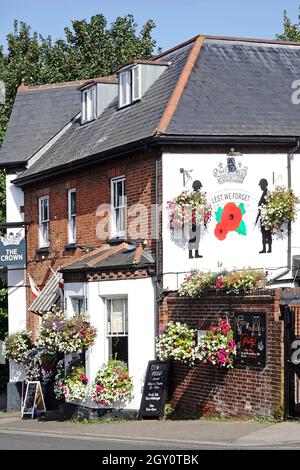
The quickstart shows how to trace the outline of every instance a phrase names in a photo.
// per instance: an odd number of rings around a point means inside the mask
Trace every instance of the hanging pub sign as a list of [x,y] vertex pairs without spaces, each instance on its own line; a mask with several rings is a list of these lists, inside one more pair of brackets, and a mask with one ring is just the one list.
[[265,313],[237,313],[234,315],[235,335],[235,341],[237,344],[237,360],[242,363],[247,363],[255,365],[263,365],[266,363],[267,343],[267,318]]
[[168,374],[169,370],[169,361],[163,361],[155,360],[150,362],[149,360],[146,374],[143,392],[139,414],[139,418],[154,418],[158,419],[164,416],[164,409],[167,397]]
[[19,233],[15,234],[13,232],[9,232],[6,236],[0,236],[0,266],[26,265],[26,246],[25,237]]

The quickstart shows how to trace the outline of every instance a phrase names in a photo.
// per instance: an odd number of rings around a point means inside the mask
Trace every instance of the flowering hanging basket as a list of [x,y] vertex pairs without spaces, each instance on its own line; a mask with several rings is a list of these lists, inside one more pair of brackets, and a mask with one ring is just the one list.
[[211,327],[207,334],[200,339],[198,346],[198,359],[204,363],[223,368],[233,368],[233,363],[237,353],[237,346],[233,339],[233,332],[227,320],[219,319],[217,327]]
[[174,359],[175,360],[192,365],[195,361],[196,347],[195,336],[196,330],[189,328],[186,324],[176,323],[171,321],[156,339],[156,351],[160,360]]
[[274,191],[267,192],[265,200],[265,204],[262,205],[260,211],[261,223],[268,229],[272,231],[272,233],[276,233],[280,232],[285,224],[294,222],[296,220],[297,212],[297,205],[300,201],[299,200],[291,189],[287,189],[283,186],[277,186]]
[[94,344],[96,336],[96,329],[91,325],[87,316],[80,314],[74,316],[68,319],[65,319],[63,313],[58,311],[54,313],[50,312],[43,317],[41,325],[39,328],[37,336],[36,345],[39,348],[43,348],[48,350],[57,351],[68,354],[78,352],[82,352],[84,348],[86,348]]
[[172,200],[167,202],[167,206],[169,213],[170,229],[182,228],[185,224],[192,225],[202,225],[207,226],[211,219],[212,213],[212,206],[208,203],[206,193],[204,193],[193,191],[183,191],[181,194]]
[[32,333],[25,330],[7,336],[4,342],[4,352],[6,359],[11,360],[15,362],[20,365],[23,365],[26,359],[27,353],[32,349],[33,345],[31,338]]
[[117,360],[111,360],[107,365],[98,372],[91,388],[91,397],[95,404],[99,404],[104,407],[118,407],[122,406],[132,397],[133,385],[132,379],[129,375],[127,366],[124,362]]

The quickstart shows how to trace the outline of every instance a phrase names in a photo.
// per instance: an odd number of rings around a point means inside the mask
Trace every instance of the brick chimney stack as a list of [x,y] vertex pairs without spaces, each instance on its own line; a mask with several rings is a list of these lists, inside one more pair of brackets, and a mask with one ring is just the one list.
[[29,88],[25,85],[25,81],[26,80],[22,79],[21,84],[18,88],[18,91],[24,91],[28,89]]

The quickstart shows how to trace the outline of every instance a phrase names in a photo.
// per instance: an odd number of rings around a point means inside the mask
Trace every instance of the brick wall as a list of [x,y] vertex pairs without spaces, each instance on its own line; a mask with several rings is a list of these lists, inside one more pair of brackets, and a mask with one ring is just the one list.
[[252,312],[261,312],[267,314],[267,362],[265,367],[255,367],[238,364],[231,370],[222,370],[206,364],[197,364],[191,367],[175,362],[171,363],[169,401],[179,414],[187,417],[196,418],[202,416],[251,417],[249,416],[282,417],[283,411],[283,389],[284,379],[283,372],[284,368],[283,357],[283,323],[280,319],[280,308],[279,303],[280,289],[273,291],[269,290],[258,294],[244,297],[230,297],[217,294],[208,294],[198,299],[179,298],[176,293],[170,293],[164,297],[160,306],[160,327],[164,327],[171,320],[187,323],[191,327],[204,330],[208,329],[213,321],[220,317],[225,318],[228,311],[231,322],[233,313]]
[[[127,206],[130,207],[134,204],[143,204],[150,208],[151,203],[154,203],[154,181],[155,163],[152,155],[148,152],[132,154],[121,158],[99,163],[87,168],[36,183],[24,188],[25,208],[25,220],[32,221],[27,233],[27,249],[28,271],[39,286],[43,287],[51,275],[50,265],[54,270],[60,266],[69,264],[85,253],[79,248],[72,250],[64,250],[65,246],[68,242],[68,226],[67,213],[68,209],[67,192],[69,188],[76,188],[77,236],[77,244],[94,247],[105,241],[98,238],[95,228],[101,219],[96,214],[97,207],[102,203],[111,204],[110,185],[111,178],[125,175],[126,181]],[[50,214],[50,241],[51,253],[36,253],[39,244],[38,221],[38,198],[49,194]],[[148,229],[148,236],[142,237],[147,239],[147,248],[155,250],[151,237],[151,218],[141,217],[141,231],[144,236],[143,229]],[[28,311],[27,325],[29,329],[35,330],[38,322],[38,317]],[[27,288],[27,307],[33,300],[30,288]],[[129,213],[128,224],[139,214],[134,214],[131,218]]]

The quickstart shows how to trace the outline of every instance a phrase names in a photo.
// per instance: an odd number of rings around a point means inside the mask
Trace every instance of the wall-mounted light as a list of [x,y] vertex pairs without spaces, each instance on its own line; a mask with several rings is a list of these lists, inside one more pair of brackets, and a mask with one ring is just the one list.
[[192,178],[191,174],[193,171],[193,169],[188,169],[180,168],[180,172],[183,176],[183,185],[185,188],[187,184]]

